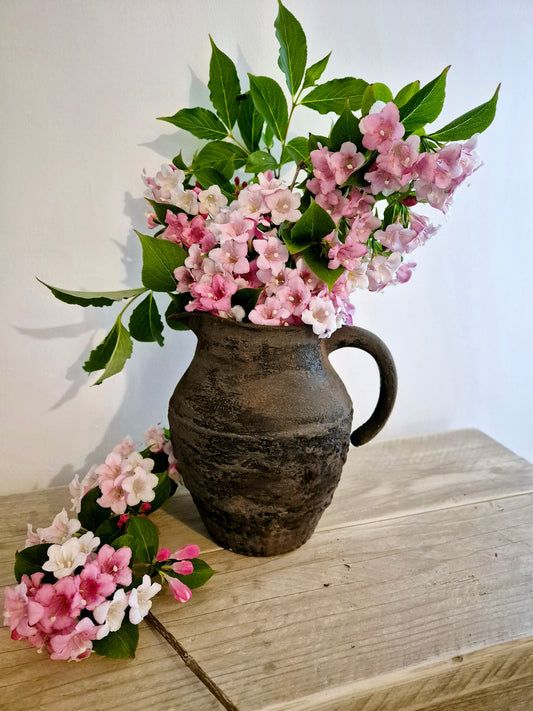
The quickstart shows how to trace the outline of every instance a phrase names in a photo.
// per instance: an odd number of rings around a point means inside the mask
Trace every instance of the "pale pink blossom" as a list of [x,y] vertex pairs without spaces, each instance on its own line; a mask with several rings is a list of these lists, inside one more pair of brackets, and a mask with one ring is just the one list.
[[95,471],[98,478],[98,484],[102,489],[102,485],[105,481],[110,482],[122,477],[131,471],[131,464],[117,452],[108,453],[104,463],[98,466]]
[[385,196],[391,195],[394,192],[398,191],[402,186],[400,179],[387,171],[379,168],[378,164],[374,164],[367,174],[363,176],[370,184],[370,190],[373,194],[377,194],[381,193]]
[[81,527],[81,523],[76,519],[69,519],[66,510],[62,509],[60,513],[56,515],[51,525],[46,528],[38,528],[36,534],[33,533],[31,524],[28,524],[28,539],[25,546],[36,544],[33,541],[38,537],[37,543],[55,543],[60,544],[71,538]]
[[275,192],[281,188],[284,188],[283,182],[279,179],[274,177],[272,170],[268,170],[264,173],[258,174],[259,185],[263,194],[265,197]]
[[410,279],[412,274],[412,270],[416,267],[416,263],[408,262],[410,263],[402,263],[398,269],[395,276],[398,283],[406,283]]
[[261,186],[257,184],[250,184],[239,193],[237,201],[233,203],[239,210],[242,214],[255,220],[259,219],[260,215],[268,212],[268,207],[267,207]]
[[166,164],[161,166],[160,170],[153,178],[148,176],[143,172],[142,178],[148,189],[147,193],[147,197],[153,199],[157,202],[170,202],[172,193],[182,186],[185,179],[185,173],[172,165]]
[[334,305],[329,297],[325,296],[313,296],[310,301],[307,309],[302,314],[302,321],[307,324],[312,326],[314,334],[323,337],[331,334],[336,327],[336,322]]
[[151,473],[147,473],[145,469],[139,466],[135,468],[132,474],[126,477],[122,483],[122,488],[127,493],[126,502],[128,506],[135,506],[141,502],[151,502],[155,497],[154,489],[157,485],[159,481],[158,477]]
[[328,254],[329,262],[328,267],[335,270],[341,266],[349,270],[354,268],[358,259],[367,253],[367,247],[354,237],[351,232],[347,236],[344,244],[339,242],[330,248]]
[[97,485],[98,480],[98,476],[96,472],[96,465],[93,465],[80,483],[78,475],[77,474],[69,485],[69,491],[71,498],[72,506],[70,510],[79,513],[81,510],[81,502],[83,497],[86,493]]
[[258,302],[253,310],[249,314],[249,320],[253,323],[260,325],[280,326],[290,315],[290,312],[280,300],[280,299],[274,296],[267,296],[263,302]]
[[374,256],[369,263],[366,274],[369,280],[369,291],[379,291],[392,281],[395,274],[401,263],[401,255],[397,252],[393,252],[390,256],[378,255]]
[[166,439],[164,429],[158,426],[152,426],[145,431],[144,435],[144,439],[145,445],[150,451],[155,453],[159,452],[163,449]]
[[350,175],[363,165],[364,161],[364,156],[357,152],[357,147],[352,142],[346,142],[341,145],[340,151],[331,154],[330,159],[330,165],[334,173],[335,180],[337,185],[341,185],[347,180]]
[[284,221],[296,222],[301,217],[301,213],[298,209],[300,205],[300,197],[298,194],[291,192],[287,187],[276,191],[270,194],[265,197],[265,202],[271,214],[272,223],[279,225]]
[[286,281],[284,286],[281,287],[278,292],[278,297],[284,307],[289,311],[291,316],[296,317],[300,317],[307,306],[311,298],[311,291],[297,272],[292,269],[291,275]]
[[257,263],[259,269],[264,270],[270,269],[274,277],[282,271],[289,256],[288,248],[276,237],[271,232],[266,239],[257,239],[253,240],[253,247],[258,254]]
[[[127,492],[123,489],[122,485],[128,474],[122,474],[114,479],[105,479],[100,482],[100,487],[102,494],[96,501],[102,508],[110,508],[116,514],[124,514],[127,507],[126,497],[127,499]],[[131,464],[128,472],[131,471]]]
[[113,448],[112,452],[119,454],[122,458],[126,458],[130,454],[135,451],[135,445],[131,437],[132,436],[127,435]]
[[418,152],[420,141],[419,136],[411,135],[405,141],[399,140],[392,145],[388,152],[377,155],[376,164],[380,170],[390,174],[397,178],[402,186],[411,180],[420,155]]
[[198,214],[198,196],[194,190],[184,190],[182,186],[178,185],[176,189],[172,191],[170,202],[186,212],[188,214],[192,216]]
[[359,123],[359,127],[363,136],[363,146],[370,150],[377,150],[381,153],[385,153],[389,151],[392,146],[397,140],[402,138],[405,132],[404,126],[400,123],[398,107],[392,102],[388,102],[379,112],[369,114],[361,119]]
[[402,224],[397,222],[388,225],[385,230],[377,230],[374,234],[375,239],[381,243],[385,247],[393,251],[402,253],[412,251],[411,243],[416,239],[416,232],[411,229],[404,228]]
[[143,577],[141,585],[132,589],[129,593],[128,601],[130,608],[129,619],[132,624],[139,624],[149,611],[152,605],[152,599],[161,589],[160,583],[152,583],[150,577],[146,573]]

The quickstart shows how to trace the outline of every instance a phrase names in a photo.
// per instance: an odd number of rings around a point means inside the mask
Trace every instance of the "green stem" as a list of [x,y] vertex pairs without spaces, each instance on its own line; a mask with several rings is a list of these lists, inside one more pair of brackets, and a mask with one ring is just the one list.
[[145,294],[150,289],[146,288],[144,290],[127,301],[126,305],[124,307],[120,312],[118,315],[117,320],[119,320],[122,316],[122,315],[126,310],[137,298],[143,294]]

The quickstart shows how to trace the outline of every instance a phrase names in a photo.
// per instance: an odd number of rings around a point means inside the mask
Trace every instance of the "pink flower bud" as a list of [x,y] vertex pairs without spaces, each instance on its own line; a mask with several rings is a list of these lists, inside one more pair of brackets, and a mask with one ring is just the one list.
[[156,561],[158,562],[162,562],[169,559],[171,554],[171,553],[170,549],[166,548],[160,548],[156,555]]

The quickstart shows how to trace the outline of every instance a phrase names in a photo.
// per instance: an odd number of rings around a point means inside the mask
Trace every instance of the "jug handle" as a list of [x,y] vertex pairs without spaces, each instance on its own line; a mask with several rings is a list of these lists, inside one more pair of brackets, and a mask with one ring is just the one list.
[[375,360],[379,370],[380,382],[380,391],[378,401],[372,414],[368,420],[352,432],[350,439],[353,446],[359,446],[366,443],[376,436],[385,424],[393,408],[397,392],[397,375],[395,365],[391,353],[383,341],[370,331],[357,326],[345,326],[333,332],[331,336],[322,340],[328,355],[335,350],[345,347],[352,347],[360,349],[370,354]]

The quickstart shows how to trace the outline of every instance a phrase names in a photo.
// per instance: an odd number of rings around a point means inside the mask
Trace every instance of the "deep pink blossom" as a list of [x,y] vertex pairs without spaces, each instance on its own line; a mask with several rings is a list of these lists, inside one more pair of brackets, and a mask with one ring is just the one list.
[[350,175],[363,165],[364,161],[364,156],[357,152],[357,147],[352,142],[346,142],[341,145],[340,151],[331,154],[330,159],[330,165],[334,173],[335,180],[337,185],[341,185],[347,180]]
[[238,290],[234,280],[225,276],[219,274],[215,274],[210,281],[192,284],[190,290],[194,300],[185,306],[185,310],[190,311],[197,310],[209,312],[217,311],[226,312],[231,308],[231,296]]
[[96,556],[96,561],[102,573],[110,575],[116,585],[127,586],[131,584],[132,578],[132,572],[129,566],[132,553],[130,547],[124,546],[115,550],[111,545],[104,544],[99,550]]
[[93,610],[115,591],[116,584],[112,575],[103,572],[96,561],[87,563],[77,577],[79,593],[82,599],[82,605],[89,610]]
[[169,587],[175,599],[179,602],[185,602],[189,600],[192,596],[191,590],[183,583],[179,580],[177,578],[169,577],[168,580]]
[[92,650],[92,641],[96,639],[98,634],[99,629],[90,618],[86,617],[78,622],[72,631],[65,634],[54,635],[49,642],[50,658],[54,660],[65,660],[78,661],[89,656]]

